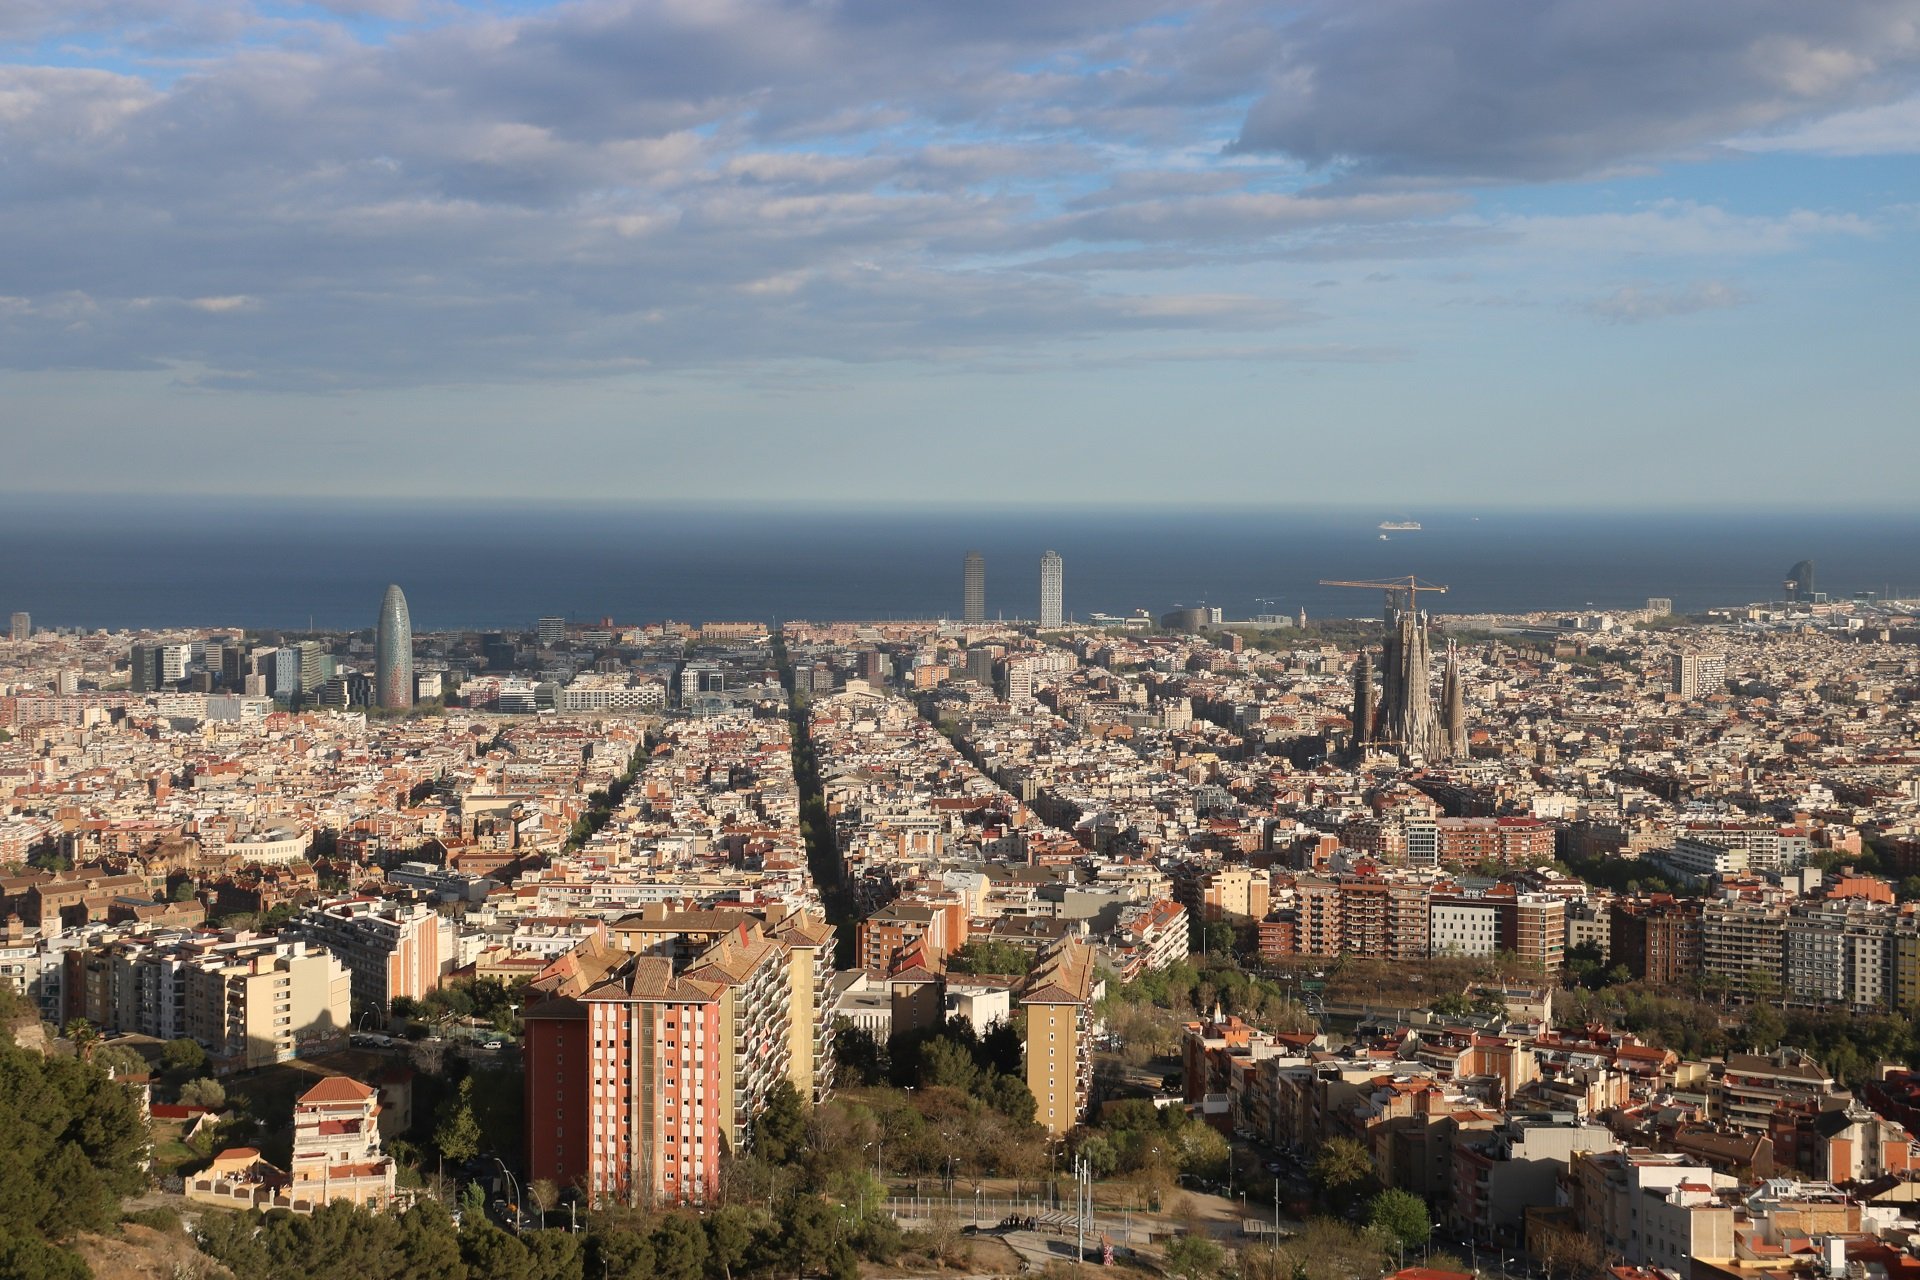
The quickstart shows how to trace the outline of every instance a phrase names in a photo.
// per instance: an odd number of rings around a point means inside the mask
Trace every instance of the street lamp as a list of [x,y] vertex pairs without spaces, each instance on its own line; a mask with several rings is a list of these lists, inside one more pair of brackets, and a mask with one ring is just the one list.
[[975,1191],[975,1206],[974,1225],[976,1233],[980,1228],[980,1200],[982,1192],[982,1188],[980,1184],[976,1182]]
[[493,1160],[507,1182],[509,1201],[513,1216],[513,1229],[517,1235],[521,1227],[521,1208],[517,1183],[513,1175],[501,1159],[497,1157]]

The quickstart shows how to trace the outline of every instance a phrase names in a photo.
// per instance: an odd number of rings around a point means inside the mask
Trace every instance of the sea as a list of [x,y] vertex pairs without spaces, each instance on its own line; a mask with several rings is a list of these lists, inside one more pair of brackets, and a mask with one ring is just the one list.
[[[986,557],[988,616],[1031,619],[1037,611],[1039,557],[1050,548],[1065,558],[1065,608],[1075,618],[1206,605],[1233,621],[1263,613],[1377,617],[1379,593],[1318,585],[1324,579],[1369,580],[1413,575],[1448,588],[1431,606],[1442,614],[1635,608],[1660,595],[1684,612],[1779,598],[1790,566],[1814,560],[1817,588],[1834,595],[1920,596],[1920,515],[1690,512],[1414,511],[1349,508],[773,508],[762,505],[528,504],[324,500],[63,498],[0,498],[0,613],[29,610],[38,628],[370,628],[388,581],[403,585],[417,631],[530,627],[541,614],[613,622],[950,618],[960,613],[963,553],[976,548]],[[1422,529],[1382,534],[1379,523],[1410,519]]]

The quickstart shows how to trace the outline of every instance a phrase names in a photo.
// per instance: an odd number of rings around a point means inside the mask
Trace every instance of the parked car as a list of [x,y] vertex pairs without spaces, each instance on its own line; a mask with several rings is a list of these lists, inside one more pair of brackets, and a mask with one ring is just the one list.
[[485,1042],[480,1046],[483,1050],[496,1051],[502,1050],[505,1046],[503,1041],[499,1039],[492,1039]]

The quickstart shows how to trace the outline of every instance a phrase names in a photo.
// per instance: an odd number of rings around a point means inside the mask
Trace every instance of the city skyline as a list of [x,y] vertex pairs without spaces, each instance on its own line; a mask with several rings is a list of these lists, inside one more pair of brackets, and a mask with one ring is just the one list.
[[[0,269],[0,438],[11,488],[34,493],[265,493],[839,502],[918,490],[926,450],[961,437],[981,456],[1017,456],[993,495],[1010,503],[1272,501],[1274,475],[1303,476],[1321,501],[1663,505],[1900,500],[1920,446],[1903,421],[1911,399],[1920,63],[1914,0],[1673,7],[1562,0],[1507,13],[1474,0],[1346,6],[1212,1],[933,8],[895,16],[845,4],[280,5],[30,5],[0,22],[0,92],[9,103],[0,222],[15,250]],[[382,466],[307,476],[261,465],[314,439]],[[531,423],[544,446],[592,461],[587,469],[528,466]],[[1198,421],[1207,447],[1164,448],[1168,425]]]

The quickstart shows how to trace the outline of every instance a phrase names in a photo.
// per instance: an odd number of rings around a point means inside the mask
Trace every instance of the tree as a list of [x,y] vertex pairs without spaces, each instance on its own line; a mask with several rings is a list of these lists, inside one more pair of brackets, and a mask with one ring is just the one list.
[[979,1082],[979,1071],[972,1054],[966,1047],[950,1039],[942,1037],[930,1040],[921,1048],[919,1079],[922,1087],[949,1087],[972,1091]]
[[226,1098],[225,1090],[220,1082],[211,1078],[201,1077],[189,1081],[180,1088],[179,1099],[181,1105],[218,1110],[225,1106]]
[[459,1235],[460,1253],[470,1275],[488,1277],[492,1280],[532,1280],[531,1260],[526,1246],[516,1238],[485,1220],[464,1222]]
[[457,1163],[471,1159],[479,1150],[481,1132],[472,1107],[472,1076],[461,1080],[459,1088],[442,1103],[434,1134],[435,1144],[444,1160]]
[[605,1276],[609,1280],[650,1280],[655,1274],[655,1255],[651,1236],[625,1225],[596,1228],[588,1242],[587,1275]]
[[697,1219],[681,1214],[674,1214],[663,1218],[653,1233],[656,1274],[664,1280],[701,1280],[708,1253],[707,1238]]
[[1606,1256],[1593,1239],[1582,1232],[1558,1226],[1548,1226],[1541,1231],[1532,1246],[1549,1280],[1558,1280],[1561,1276],[1581,1278],[1601,1276],[1605,1273]]
[[1368,1214],[1369,1224],[1389,1235],[1403,1246],[1414,1246],[1424,1243],[1430,1235],[1431,1220],[1426,1202],[1406,1191],[1390,1187],[1376,1195],[1370,1203]]
[[163,1047],[161,1053],[162,1064],[167,1070],[188,1073],[201,1069],[207,1061],[207,1056],[202,1046],[190,1037],[181,1037],[168,1041]]
[[1177,1236],[1167,1244],[1165,1251],[1165,1269],[1169,1275],[1191,1280],[1208,1280],[1219,1272],[1225,1261],[1225,1254],[1221,1247],[1203,1234],[1191,1233]]
[[722,1280],[733,1280],[734,1268],[750,1265],[762,1234],[771,1234],[772,1226],[753,1211],[738,1205],[723,1205],[707,1216],[705,1222],[708,1245],[708,1268],[710,1273],[717,1270]]
[[119,1043],[107,1043],[97,1046],[92,1059],[95,1065],[115,1076],[143,1076],[149,1073],[149,1065],[141,1054],[130,1046]]
[[1374,1171],[1370,1154],[1362,1144],[1351,1138],[1335,1137],[1327,1140],[1313,1164],[1312,1175],[1315,1182],[1324,1192],[1335,1193],[1363,1185],[1373,1177]]
[[527,1196],[543,1219],[559,1204],[559,1190],[556,1184],[549,1179],[535,1179],[527,1185]]
[[769,1091],[765,1107],[753,1122],[753,1146],[756,1154],[775,1164],[788,1164],[796,1162],[806,1149],[809,1118],[806,1107],[790,1079],[782,1077]]
[[1780,1043],[1787,1030],[1786,1023],[1780,1012],[1767,1003],[1756,1003],[1746,1013],[1743,1030],[1749,1046],[1756,1052],[1768,1052]]
[[1033,1124],[1037,1111],[1037,1102],[1030,1088],[1025,1081],[1012,1074],[1004,1074],[996,1071],[991,1073],[979,1091],[979,1096],[991,1109],[1021,1125]]
[[74,1044],[83,1059],[90,1059],[99,1040],[99,1033],[90,1021],[84,1018],[77,1017],[71,1019],[62,1027],[61,1036]]
[[91,1280],[91,1271],[78,1256],[30,1236],[16,1236],[0,1231],[0,1275],[15,1280]]
[[[81,1231],[103,1231],[118,1218],[119,1201],[145,1185],[146,1129],[130,1091],[93,1065],[76,1059],[48,1058],[4,1044],[0,1049],[0,1178],[9,1190],[0,1200],[0,1241],[62,1241]],[[29,1244],[16,1247],[31,1254]]]

